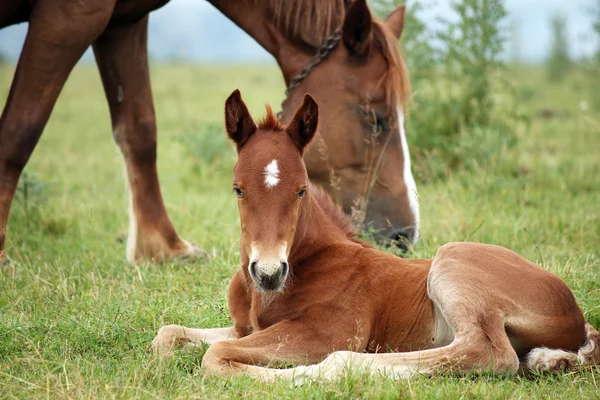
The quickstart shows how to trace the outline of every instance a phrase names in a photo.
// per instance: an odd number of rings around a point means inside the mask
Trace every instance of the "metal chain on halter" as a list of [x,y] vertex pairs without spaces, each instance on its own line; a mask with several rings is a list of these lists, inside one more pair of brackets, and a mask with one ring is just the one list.
[[320,47],[315,55],[311,59],[309,63],[302,70],[299,74],[292,78],[285,92],[285,97],[281,104],[282,111],[277,113],[277,117],[280,118],[289,95],[292,90],[299,86],[302,81],[308,76],[311,71],[325,59],[338,44],[341,38],[342,32],[341,26],[332,33]]

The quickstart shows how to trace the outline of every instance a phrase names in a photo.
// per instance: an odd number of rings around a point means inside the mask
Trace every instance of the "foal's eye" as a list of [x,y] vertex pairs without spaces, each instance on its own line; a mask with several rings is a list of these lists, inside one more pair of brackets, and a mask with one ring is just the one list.
[[240,188],[236,187],[234,187],[234,191],[238,198],[243,198],[244,194],[242,190]]
[[306,189],[303,189],[299,191],[297,195],[297,198],[302,198],[304,197],[306,193]]

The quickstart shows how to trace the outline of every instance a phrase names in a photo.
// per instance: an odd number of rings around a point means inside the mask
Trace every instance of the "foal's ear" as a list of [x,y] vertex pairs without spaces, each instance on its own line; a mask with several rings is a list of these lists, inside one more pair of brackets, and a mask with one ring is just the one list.
[[286,128],[288,134],[301,153],[303,153],[306,147],[312,140],[316,132],[318,121],[318,106],[314,99],[308,94],[306,94],[302,104],[296,112],[293,118]]
[[398,40],[400,38],[403,31],[405,20],[405,16],[406,6],[403,4],[395,10],[389,14],[385,21],[386,26],[395,36]]
[[372,45],[372,18],[366,0],[355,0],[349,7],[346,13],[343,26],[343,31],[342,36],[345,46],[354,54],[361,57],[368,55]]
[[246,106],[241,97],[240,91],[237,89],[227,98],[225,105],[225,125],[227,133],[230,139],[235,142],[238,152],[241,148],[255,131],[257,128]]

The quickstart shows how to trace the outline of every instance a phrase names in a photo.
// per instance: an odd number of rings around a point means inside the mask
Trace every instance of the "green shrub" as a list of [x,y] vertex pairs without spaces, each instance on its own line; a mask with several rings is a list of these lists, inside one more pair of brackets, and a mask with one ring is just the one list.
[[560,14],[556,14],[552,16],[550,21],[552,34],[552,43],[551,52],[547,64],[547,71],[549,80],[554,81],[559,81],[564,78],[571,68],[571,60],[569,54],[569,45],[567,35],[567,24],[565,16]]
[[178,139],[192,159],[193,168],[196,173],[202,175],[217,168],[223,164],[222,159],[226,157],[235,155],[232,144],[227,139],[224,133],[222,124],[207,124],[202,126],[195,132],[191,133],[187,132],[179,136]]
[[[456,168],[472,168],[474,156],[486,154],[487,159],[497,159],[503,148],[517,145],[516,126],[526,119],[520,110],[519,91],[509,82],[505,65],[501,58],[507,41],[504,24],[507,14],[502,0],[455,0],[450,4],[455,16],[440,18],[441,27],[434,30],[419,18],[419,13],[424,7],[420,1],[407,2],[407,21],[402,43],[411,75],[413,94],[409,123],[410,144],[415,160],[415,168],[420,181],[442,178]],[[376,8],[382,15],[385,7],[392,8],[391,1],[378,1]],[[486,161],[480,160],[476,163],[478,168]]]

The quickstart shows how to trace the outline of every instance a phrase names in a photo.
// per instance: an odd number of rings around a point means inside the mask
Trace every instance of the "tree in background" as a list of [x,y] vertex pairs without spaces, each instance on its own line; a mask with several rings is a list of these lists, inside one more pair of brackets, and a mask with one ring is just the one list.
[[588,62],[584,63],[585,70],[587,74],[589,93],[590,91],[590,100],[595,111],[600,109],[600,0],[597,0],[594,8],[589,10],[593,17],[592,24],[592,37],[595,43],[596,48],[594,53]]
[[565,16],[558,14],[556,14],[551,17],[550,21],[552,34],[552,45],[550,55],[547,62],[548,78],[555,81],[563,79],[569,71],[571,67],[571,60],[569,54],[569,47],[567,33],[567,22]]
[[517,65],[522,62],[522,43],[521,28],[518,22],[513,19],[510,24],[510,63]]
[[597,0],[596,6],[594,11],[593,30],[595,36],[596,44],[595,61],[600,65],[600,0]]
[[[507,42],[507,13],[503,0],[452,0],[451,7],[454,15],[438,18],[437,28],[419,18],[419,11],[432,5],[423,0],[407,0],[407,17],[402,42],[411,77],[413,92],[409,121],[416,173],[421,182],[446,176],[455,168],[480,168],[482,162],[494,162],[501,159],[503,150],[516,144],[515,124],[524,120],[515,91],[508,79],[503,59]],[[389,0],[372,0],[371,4],[380,16],[384,16],[400,2]]]
[[463,91],[461,97],[456,99],[460,102],[460,119],[455,122],[461,125],[485,125],[489,124],[491,112],[493,108],[491,86],[494,72],[504,66],[501,58],[506,41],[506,36],[501,27],[507,13],[502,0],[460,0],[451,3],[451,7],[459,18],[458,22],[452,22],[448,19],[442,21],[446,28],[437,34],[443,45],[443,60],[448,78],[452,81],[463,80]]

